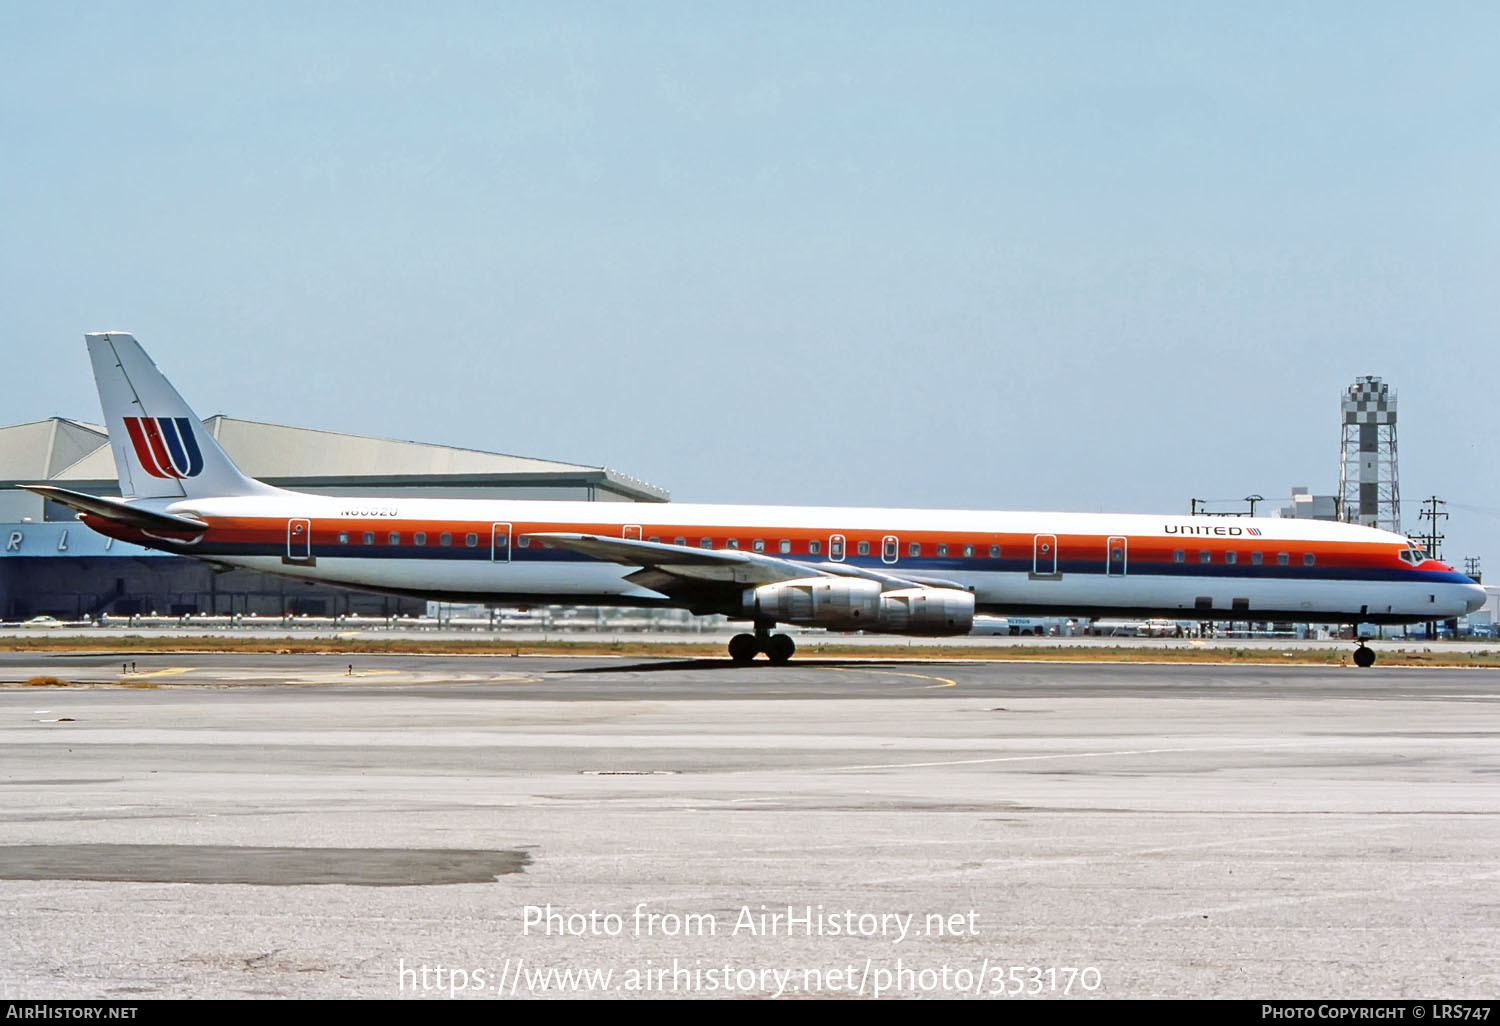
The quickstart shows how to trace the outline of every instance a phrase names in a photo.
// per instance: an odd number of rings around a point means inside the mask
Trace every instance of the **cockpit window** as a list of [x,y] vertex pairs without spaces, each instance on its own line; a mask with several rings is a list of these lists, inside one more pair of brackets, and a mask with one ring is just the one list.
[[1426,560],[1428,556],[1422,548],[1414,543],[1409,542],[1407,548],[1402,550],[1398,553],[1398,558],[1414,566],[1419,564]]

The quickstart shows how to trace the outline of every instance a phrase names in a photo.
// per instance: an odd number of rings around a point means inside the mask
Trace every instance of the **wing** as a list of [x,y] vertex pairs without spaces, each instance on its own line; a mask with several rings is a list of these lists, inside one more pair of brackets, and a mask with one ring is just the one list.
[[936,587],[968,590],[963,584],[935,579],[902,577],[840,563],[824,562],[812,564],[739,549],[704,549],[665,543],[585,534],[555,533],[529,533],[529,537],[605,561],[643,568],[625,578],[633,583],[670,595],[688,585],[694,592],[703,592],[703,585],[721,585],[725,590],[816,577],[857,577],[879,581],[888,588]]

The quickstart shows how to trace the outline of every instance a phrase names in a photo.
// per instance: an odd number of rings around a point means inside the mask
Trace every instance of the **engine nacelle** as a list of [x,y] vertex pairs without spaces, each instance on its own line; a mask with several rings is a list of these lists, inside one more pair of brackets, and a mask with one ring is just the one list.
[[881,583],[869,579],[817,577],[770,584],[746,590],[743,595],[744,613],[756,617],[780,622],[845,630],[864,629],[898,634],[959,635],[970,633],[973,624],[975,597],[969,592],[946,588],[914,587],[882,591]]
[[972,631],[975,609],[975,598],[972,593],[950,588],[914,587],[885,592],[880,595],[880,629],[894,633],[929,635],[964,635]]
[[817,577],[776,583],[745,590],[743,597],[745,612],[758,617],[787,623],[843,629],[878,628],[881,592],[881,584],[871,579]]

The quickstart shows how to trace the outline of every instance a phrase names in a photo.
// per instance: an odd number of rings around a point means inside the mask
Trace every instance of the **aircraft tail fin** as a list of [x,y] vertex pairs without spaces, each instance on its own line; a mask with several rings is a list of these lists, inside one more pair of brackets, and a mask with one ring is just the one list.
[[256,494],[277,490],[240,472],[131,334],[106,331],[85,336],[123,495],[127,498],[191,498]]

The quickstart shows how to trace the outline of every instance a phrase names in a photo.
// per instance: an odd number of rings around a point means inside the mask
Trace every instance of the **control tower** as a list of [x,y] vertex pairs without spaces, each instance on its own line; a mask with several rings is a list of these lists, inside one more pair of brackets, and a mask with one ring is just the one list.
[[1342,448],[1339,489],[1340,519],[1401,534],[1399,489],[1397,469],[1397,394],[1377,376],[1360,376],[1346,391],[1342,399]]

